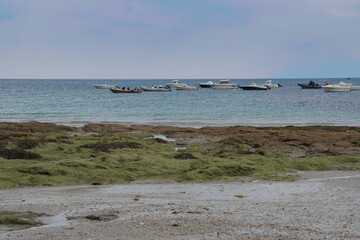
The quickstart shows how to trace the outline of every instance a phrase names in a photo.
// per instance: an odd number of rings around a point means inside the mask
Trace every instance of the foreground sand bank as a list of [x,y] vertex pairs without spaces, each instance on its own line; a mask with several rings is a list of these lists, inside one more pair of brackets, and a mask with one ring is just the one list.
[[[49,225],[34,228],[0,233],[0,239],[250,239],[360,239],[360,218],[357,214],[360,210],[360,172],[327,171],[325,172],[310,172],[303,174],[301,180],[292,182],[254,181],[224,181],[201,183],[183,183],[135,182],[130,184],[102,186],[67,186],[6,189],[0,190],[0,211],[31,211],[50,215],[42,220]],[[90,215],[92,220],[83,217]],[[235,197],[242,194],[243,198]]]

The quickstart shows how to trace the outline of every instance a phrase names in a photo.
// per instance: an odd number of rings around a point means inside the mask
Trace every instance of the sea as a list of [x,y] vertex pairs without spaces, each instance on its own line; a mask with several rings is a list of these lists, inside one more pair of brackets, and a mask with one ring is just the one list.
[[[0,122],[23,122],[34,121],[54,123],[75,126],[82,126],[88,123],[115,123],[129,125],[137,124],[183,126],[190,127],[243,125],[244,126],[297,126],[320,125],[343,126],[360,126],[360,91],[326,93],[322,89],[316,90],[303,90],[296,83],[314,81],[322,85],[326,79],[329,83],[342,81],[349,82],[355,85],[360,85],[360,78],[350,78],[290,79],[272,79],[273,83],[279,83],[284,87],[265,91],[257,91],[200,89],[196,91],[178,91],[174,89],[172,92],[145,92],[138,94],[113,93],[107,89],[96,89],[93,85],[105,83],[133,87],[148,86],[160,84],[164,85],[174,79],[27,79],[0,79]],[[247,85],[253,82],[258,83],[264,83],[267,79],[230,79],[230,82]],[[185,83],[192,85],[210,80],[215,82],[219,79],[179,79],[179,83]]]

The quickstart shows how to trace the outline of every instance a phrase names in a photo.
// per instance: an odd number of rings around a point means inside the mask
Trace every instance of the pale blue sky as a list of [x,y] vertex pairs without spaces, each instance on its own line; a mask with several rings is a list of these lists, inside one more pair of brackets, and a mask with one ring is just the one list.
[[322,77],[360,77],[360,0],[0,0],[0,78],[199,78],[283,78]]

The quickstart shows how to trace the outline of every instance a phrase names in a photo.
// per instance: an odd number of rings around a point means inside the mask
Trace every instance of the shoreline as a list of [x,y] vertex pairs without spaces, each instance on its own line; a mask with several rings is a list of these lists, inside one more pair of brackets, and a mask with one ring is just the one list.
[[227,123],[227,124],[215,122],[208,122],[180,121],[147,121],[143,122],[121,121],[74,121],[70,122],[54,121],[40,121],[36,120],[24,121],[13,121],[0,121],[0,123],[14,123],[21,124],[30,122],[34,122],[46,124],[47,123],[65,126],[82,128],[83,127],[90,124],[109,125],[137,126],[146,126],[163,127],[167,127],[192,128],[197,129],[209,127],[246,127],[263,128],[261,127],[269,128],[274,127],[278,128],[285,127],[314,127],[319,126],[324,127],[328,126],[333,127],[360,127],[360,124],[344,124],[325,123],[312,122],[304,123],[289,122],[281,123],[256,123],[250,124],[242,123],[244,124],[234,123]]

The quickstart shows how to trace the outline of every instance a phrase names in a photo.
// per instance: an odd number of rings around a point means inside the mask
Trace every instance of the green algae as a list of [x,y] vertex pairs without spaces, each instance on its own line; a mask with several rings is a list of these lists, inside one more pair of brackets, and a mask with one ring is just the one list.
[[[17,152],[28,151],[23,149],[30,149],[37,157],[32,159],[10,158],[0,157],[0,187],[48,185],[90,183],[97,182],[102,184],[129,181],[140,179],[161,178],[177,181],[193,181],[219,179],[242,176],[287,180],[292,178],[284,173],[314,170],[318,171],[335,169],[348,170],[360,170],[360,156],[342,156],[302,157],[294,158],[283,156],[270,156],[266,154],[267,149],[245,144],[226,145],[218,142],[198,143],[190,145],[186,149],[175,151],[176,143],[149,137],[148,135],[135,135],[131,136],[115,134],[80,136],[54,133],[46,135],[39,136],[33,135],[27,135],[11,136],[11,141],[5,141],[0,149],[12,149]],[[4,135],[0,139],[7,139]],[[27,138],[32,140],[26,142]]]
[[33,226],[39,226],[43,224],[39,222],[34,220],[34,218],[42,216],[42,214],[39,214],[31,212],[0,212],[0,225],[26,225],[30,227]]

